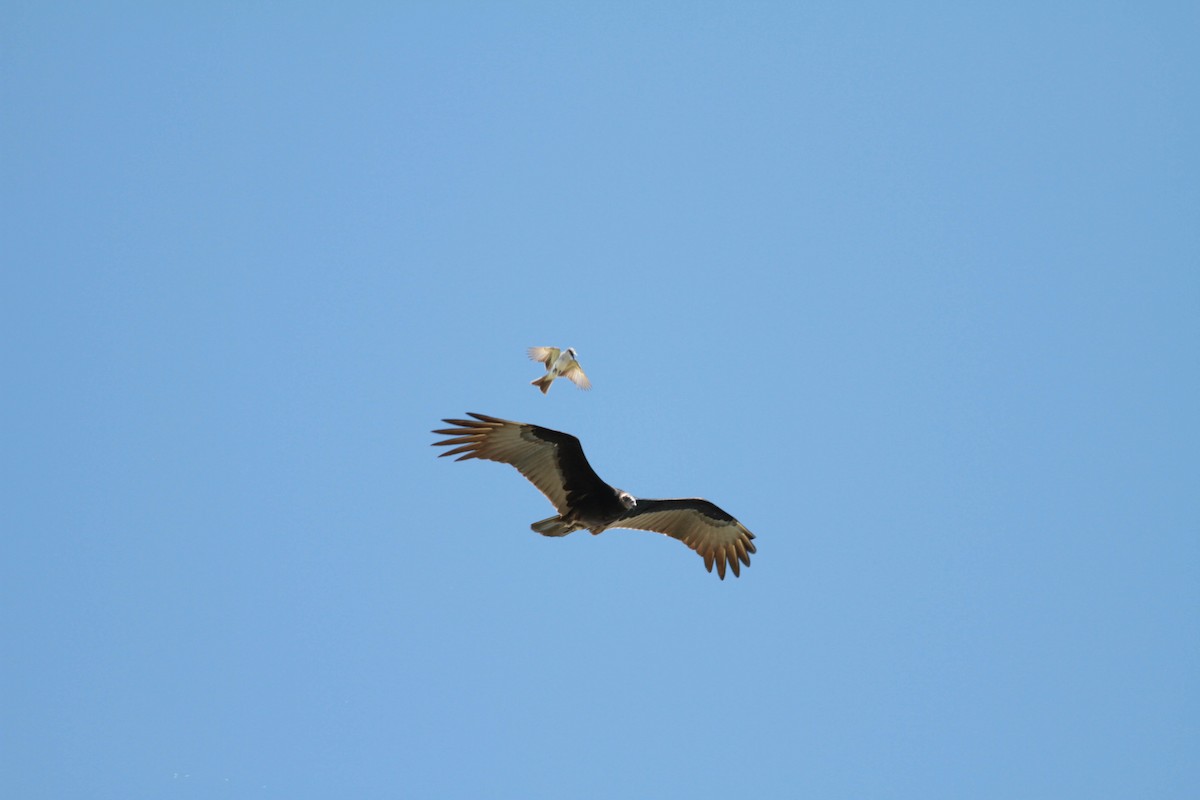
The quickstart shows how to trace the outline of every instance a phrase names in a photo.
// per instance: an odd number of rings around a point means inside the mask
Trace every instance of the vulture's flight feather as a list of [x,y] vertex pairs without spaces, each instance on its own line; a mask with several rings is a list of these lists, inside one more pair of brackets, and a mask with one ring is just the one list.
[[750,554],[756,552],[753,533],[715,504],[700,498],[658,499],[638,499],[603,482],[591,467],[576,436],[535,425],[520,423],[469,412],[472,420],[452,419],[443,420],[457,427],[432,431],[450,437],[433,445],[451,447],[439,456],[458,456],[457,460],[479,458],[510,464],[529,480],[552,502],[559,515],[532,524],[531,529],[547,536],[562,536],[583,528],[597,535],[608,528],[627,528],[662,533],[679,540],[701,555],[710,573],[715,563],[719,577],[724,580],[727,564],[738,577],[741,564],[750,565]]

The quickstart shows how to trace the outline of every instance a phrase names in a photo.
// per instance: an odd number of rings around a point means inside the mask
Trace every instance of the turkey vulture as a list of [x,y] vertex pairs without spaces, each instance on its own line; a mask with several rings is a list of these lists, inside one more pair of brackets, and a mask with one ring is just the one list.
[[702,556],[710,573],[715,563],[719,577],[724,580],[727,564],[738,577],[741,564],[750,565],[750,554],[756,552],[753,533],[712,502],[697,498],[663,499],[638,499],[603,482],[589,465],[578,439],[569,434],[541,427],[468,412],[473,420],[451,419],[442,420],[457,427],[432,431],[452,438],[437,442],[433,446],[454,446],[439,456],[459,455],[458,460],[478,458],[510,464],[533,483],[552,503],[560,514],[532,524],[531,529],[545,536],[563,536],[583,528],[596,535],[610,528],[628,528],[663,533],[679,540]]
[[591,388],[590,382],[577,361],[577,354],[574,348],[568,348],[564,351],[551,347],[531,347],[528,351],[530,359],[545,364],[548,373],[530,383],[539,388],[542,393],[546,394],[550,386],[557,377],[566,377],[582,389],[586,390]]

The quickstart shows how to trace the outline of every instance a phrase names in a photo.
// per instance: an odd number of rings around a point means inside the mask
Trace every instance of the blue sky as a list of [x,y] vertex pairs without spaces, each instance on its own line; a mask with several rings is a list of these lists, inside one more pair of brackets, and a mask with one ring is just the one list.
[[[0,548],[0,794],[11,797],[456,797],[1183,798],[1200,792],[1200,425],[1200,55],[1200,13],[1190,4],[548,4],[176,5],[7,3],[0,15],[0,127],[5,529]],[[506,465],[437,459],[430,430],[470,410],[574,432],[601,476],[638,496],[707,496],[754,530],[760,550],[740,579],[718,580],[679,542],[630,530],[545,540],[527,527],[552,511],[532,486]],[[595,389],[558,384],[543,398],[526,347],[575,345]]]

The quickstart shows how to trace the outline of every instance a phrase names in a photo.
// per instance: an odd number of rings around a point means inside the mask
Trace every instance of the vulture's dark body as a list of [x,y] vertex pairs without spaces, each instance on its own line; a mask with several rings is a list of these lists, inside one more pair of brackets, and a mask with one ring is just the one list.
[[[556,458],[570,510],[560,518],[574,530],[585,528],[597,534],[627,512],[629,506],[621,500],[621,493],[599,478],[586,459],[579,441],[574,435],[535,426],[524,435],[556,445]],[[546,533],[537,527],[543,523],[535,523],[533,529]]]

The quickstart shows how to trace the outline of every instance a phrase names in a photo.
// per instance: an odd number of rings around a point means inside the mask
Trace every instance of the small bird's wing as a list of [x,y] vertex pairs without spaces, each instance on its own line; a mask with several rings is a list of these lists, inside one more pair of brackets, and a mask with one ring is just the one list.
[[568,378],[580,388],[586,390],[591,389],[591,383],[577,361],[572,359],[567,367],[562,373],[563,376]]
[[530,424],[519,423],[469,412],[473,420],[447,419],[443,421],[460,427],[432,431],[453,437],[433,444],[437,446],[456,446],[439,456],[459,455],[458,460],[477,458],[511,464],[544,494],[561,514],[569,512],[571,498],[583,495],[613,491],[593,470],[585,457],[579,440],[572,435]]
[[638,498],[636,505],[608,527],[613,528],[629,528],[663,533],[679,540],[702,556],[707,570],[711,572],[715,562],[720,579],[724,580],[727,562],[735,576],[740,576],[740,564],[750,565],[749,555],[756,552],[753,534],[733,517],[711,502],[697,498],[665,499],[658,500]]
[[548,369],[560,355],[560,349],[552,347],[532,347],[528,349],[529,359],[543,363]]

